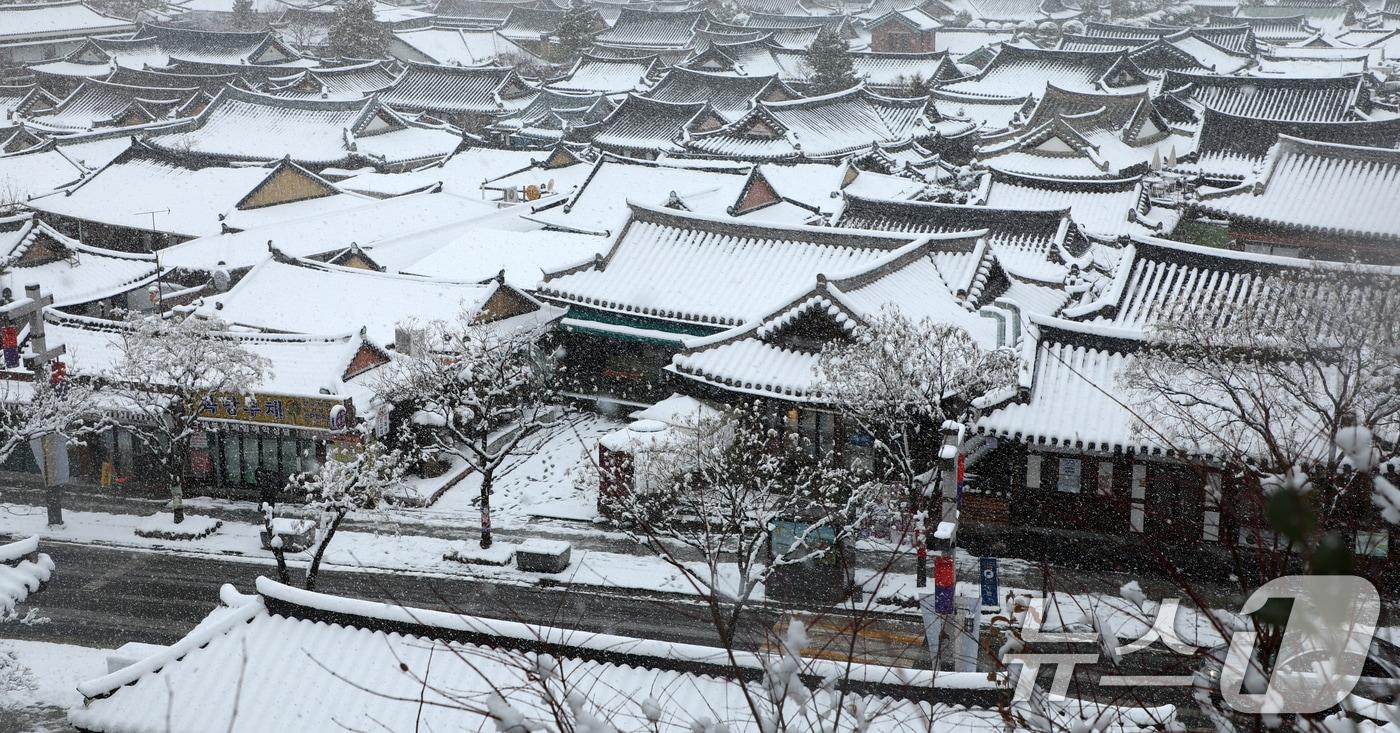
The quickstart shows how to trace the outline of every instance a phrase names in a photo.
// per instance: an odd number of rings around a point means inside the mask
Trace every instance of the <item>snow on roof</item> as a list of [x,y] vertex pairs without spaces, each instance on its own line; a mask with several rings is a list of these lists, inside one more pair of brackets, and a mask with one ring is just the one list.
[[457,152],[444,160],[412,171],[397,173],[370,172],[357,174],[336,182],[341,188],[377,196],[392,196],[422,190],[441,184],[444,192],[467,198],[481,198],[482,183],[525,169],[547,156],[544,152],[532,150],[515,150],[475,146]]
[[269,78],[267,89],[269,93],[292,98],[321,99],[360,99],[390,84],[395,78],[391,70],[382,61],[371,61],[345,66],[308,68],[284,77]]
[[799,157],[833,157],[867,148],[878,142],[897,143],[934,135],[936,130],[952,137],[972,129],[972,123],[948,120],[936,121],[929,116],[931,109],[927,98],[897,99],[880,96],[860,87],[820,97],[779,102],[760,102],[749,114],[717,130],[693,134],[686,146],[699,153],[755,160],[766,160]]
[[677,67],[673,67],[645,96],[661,101],[684,104],[707,102],[715,112],[729,120],[736,119],[753,107],[760,98],[773,98],[770,90],[775,86],[781,90],[779,98],[797,96],[774,76],[743,77],[726,74],[706,72]]
[[1164,77],[1161,88],[1166,93],[1199,106],[1238,116],[1264,119],[1320,122],[1358,120],[1357,105],[1362,99],[1363,76],[1308,78],[1222,76],[1171,71]]
[[610,45],[651,48],[684,48],[689,46],[695,29],[702,22],[703,12],[656,12],[628,6],[623,8],[617,19],[611,27],[597,34],[594,38],[596,42]]
[[484,29],[434,26],[425,28],[397,29],[393,34],[397,41],[421,54],[433,63],[466,66],[478,66],[494,64],[509,56],[530,57],[529,53],[496,30]]
[[134,28],[133,22],[99,13],[79,0],[66,2],[0,5],[0,44],[46,38],[76,37],[102,33],[116,33]]
[[[587,690],[588,702],[621,729],[652,726],[644,715],[642,699],[655,698],[663,712],[660,731],[679,733],[700,717],[737,722],[751,717],[745,697],[735,681],[721,649],[597,634],[338,597],[300,590],[261,578],[257,582],[258,596],[242,596],[227,585],[219,592],[223,603],[183,639],[152,659],[79,686],[87,701],[70,714],[71,723],[94,732],[153,733],[157,731],[209,729],[272,730],[286,727],[295,714],[296,725],[307,730],[378,727],[401,732],[419,725],[425,730],[488,729],[495,723],[479,704],[461,704],[499,690],[511,706],[533,719],[551,718],[526,671],[537,668],[536,653],[550,654],[572,688]],[[877,711],[870,731],[881,733],[933,719],[949,730],[997,726],[998,712],[912,701],[897,690],[971,685],[977,677],[986,690],[985,675],[898,670],[858,664],[849,670],[821,660],[803,660],[803,673],[865,681],[883,697],[861,698],[864,706]],[[739,652],[740,669],[758,671],[771,662],[763,656]],[[315,687],[292,714],[285,701],[289,688]],[[243,676],[236,718],[230,700],[241,668],[260,670]],[[167,685],[188,693],[170,698]]]
[[235,270],[253,266],[269,256],[269,242],[290,257],[303,257],[338,252],[358,243],[362,246],[432,228],[462,222],[496,213],[498,209],[493,205],[444,193],[421,193],[369,202],[351,208],[262,226],[239,232],[206,236],[166,248],[161,251],[162,263],[168,267],[202,271]]
[[937,109],[942,113],[952,117],[971,120],[977,123],[982,130],[993,132],[1010,128],[1018,113],[1033,100],[1033,96],[1005,98],[981,96],[951,92],[939,88],[931,91],[931,96]]
[[644,90],[651,86],[650,76],[658,63],[655,55],[628,59],[604,58],[584,53],[566,76],[549,82],[547,88],[557,91],[579,93],[596,92],[608,94],[619,94]]
[[1400,151],[1311,141],[1281,135],[1266,159],[1263,172],[1255,179],[1229,189],[1201,195],[1200,210],[1236,221],[1248,221],[1325,236],[1393,240],[1400,239],[1400,209],[1392,204],[1400,197]]
[[1070,209],[1072,218],[1081,230],[1091,235],[1109,238],[1130,234],[1151,234],[1161,230],[1171,231],[1180,215],[1175,210],[1150,208],[1150,215],[1140,211],[1144,198],[1138,177],[1110,180],[1059,179],[994,172],[983,204],[1003,208]]
[[611,243],[608,238],[592,235],[544,230],[519,231],[483,228],[470,230],[413,262],[398,266],[402,272],[419,275],[468,281],[482,281],[495,276],[504,269],[507,282],[520,289],[531,290],[537,286],[545,272],[555,271],[606,252]]
[[[71,154],[53,144],[48,144],[37,150],[0,156],[0,190],[20,201],[47,194],[63,186],[72,184],[90,172],[90,168]],[[86,152],[81,160],[86,161],[94,168],[103,166],[130,144],[129,139],[121,138],[115,144],[101,145]]]
[[571,141],[588,142],[601,150],[622,154],[653,155],[660,153],[681,154],[686,150],[679,142],[693,125],[713,116],[706,104],[675,104],[653,100],[631,93],[604,119],[596,123],[581,125],[570,130],[567,139]]
[[360,160],[389,165],[428,160],[449,155],[460,143],[459,136],[447,130],[410,123],[389,110],[376,99],[343,101],[331,100],[295,100],[249,92],[228,85],[194,120],[169,128],[171,132],[149,138],[149,144],[175,152],[201,154],[239,160],[270,161],[288,157],[302,164],[321,166]]
[[[42,292],[53,296],[55,306],[86,304],[141,288],[155,281],[158,272],[155,255],[119,252],[88,246],[65,236],[41,221],[26,216],[0,220],[0,258],[10,263],[0,277],[0,286],[18,296],[28,284],[39,284]],[[37,247],[42,251],[30,251]]]
[[494,114],[523,107],[532,100],[535,92],[522,84],[512,68],[504,66],[464,67],[410,62],[394,82],[379,92],[378,97],[385,104],[396,109],[454,114],[463,113]]
[[1264,120],[1227,114],[1208,109],[1204,111],[1199,134],[1197,160],[1181,168],[1217,177],[1245,178],[1261,170],[1265,157],[1281,134],[1315,141],[1394,149],[1400,146],[1400,119],[1364,120],[1336,122],[1307,122]]
[[650,162],[605,156],[592,166],[590,174],[564,205],[539,211],[529,218],[555,228],[601,235],[615,233],[631,215],[630,199],[657,205],[666,204],[673,193],[682,200],[694,202],[702,196],[710,203],[703,213],[721,214],[736,201],[752,166],[720,161],[697,161],[673,160]]
[[1067,90],[1090,92],[1135,92],[1146,88],[1149,77],[1133,63],[1128,53],[1120,51],[1106,51],[1100,52],[1035,49],[1012,45],[1003,45],[993,61],[977,75],[944,85],[943,90],[977,96],[1007,98],[1040,97],[1048,85]]
[[466,19],[481,21],[504,21],[515,8],[534,4],[533,0],[514,1],[510,0],[439,0],[433,8],[433,15],[441,18]]
[[[84,131],[99,127],[149,124],[178,115],[201,91],[197,89],[149,88],[110,83],[87,78],[68,97],[59,102],[52,111],[31,115],[28,120],[31,125],[40,129],[65,132]],[[129,122],[120,118],[131,114],[136,121]]]
[[[741,325],[761,315],[768,308],[808,286],[819,272],[849,272],[909,243],[912,237],[830,228],[751,224],[629,203],[632,217],[616,236],[608,255],[570,269],[547,274],[538,292],[550,299],[596,309],[650,317],[662,320],[715,327]],[[950,250],[966,249],[966,242],[947,243]]]
[[205,299],[198,312],[218,317],[233,326],[249,327],[271,332],[304,333],[344,333],[366,328],[369,340],[380,345],[392,344],[397,325],[413,320],[423,323],[452,320],[465,313],[476,313],[499,288],[498,282],[466,282],[370,271],[275,256],[252,268],[229,292]]

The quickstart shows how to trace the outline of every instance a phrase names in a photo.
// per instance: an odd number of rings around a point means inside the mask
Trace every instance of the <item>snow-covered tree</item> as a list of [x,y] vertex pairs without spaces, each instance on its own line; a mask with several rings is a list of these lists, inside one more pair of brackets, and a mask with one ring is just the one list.
[[362,59],[378,59],[386,56],[386,49],[391,35],[388,28],[375,18],[372,0],[346,0],[336,7],[328,38],[328,52],[332,57]]
[[[770,407],[759,403],[744,403],[711,415],[698,416],[685,429],[673,431],[665,444],[646,447],[643,466],[635,466],[632,489],[603,499],[608,512],[630,533],[643,540],[676,569],[697,594],[707,600],[713,623],[726,647],[731,647],[743,612],[775,568],[821,557],[852,535],[871,509],[871,485],[853,472],[837,467],[831,455],[810,459],[798,435],[779,431]],[[803,528],[785,548],[770,548],[770,532],[779,520],[801,521]]]
[[225,324],[218,319],[168,318],[153,314],[135,314],[114,333],[111,341],[115,360],[103,390],[113,402],[123,426],[158,457],[170,493],[174,522],[183,522],[183,482],[191,439],[202,430],[201,419],[215,414],[222,403],[248,398],[271,368],[267,359],[253,352],[227,333]]
[[382,371],[377,391],[388,403],[413,408],[413,423],[426,428],[419,433],[429,452],[459,457],[480,476],[481,547],[492,545],[490,502],[495,473],[526,436],[557,419],[558,408],[553,401],[556,355],[544,345],[547,327],[512,327],[507,324],[479,323],[468,313],[453,320],[431,323],[423,332],[424,353],[402,355]]
[[1289,556],[1297,556],[1315,571],[1345,572],[1352,557],[1343,535],[1377,519],[1373,500],[1383,508],[1386,521],[1400,521],[1400,505],[1392,504],[1379,481],[1389,482],[1400,461],[1400,323],[1393,317],[1397,291],[1394,277],[1378,270],[1321,264],[1266,274],[1245,293],[1222,293],[1158,319],[1124,376],[1142,433],[1188,456],[1212,456],[1237,478],[1240,496],[1222,505],[1240,526],[1276,533],[1291,545],[1277,566],[1261,569],[1265,580],[1285,571]]
[[[323,558],[332,540],[346,517],[353,513],[375,509],[382,503],[386,494],[403,478],[408,462],[402,451],[391,449],[374,438],[371,431],[365,429],[358,432],[358,442],[337,444],[329,449],[327,459],[315,473],[293,477],[292,486],[305,492],[305,510],[312,514],[316,525],[315,536],[310,548],[312,555],[306,571],[305,586],[309,591],[315,588]],[[269,534],[282,582],[290,582],[282,541],[273,530],[271,507],[264,505],[265,529]]]
[[597,32],[597,14],[589,5],[581,0],[575,0],[569,6],[556,32],[557,41],[556,45],[562,53],[562,58],[557,60],[567,63],[575,61],[589,49]]
[[46,435],[60,435],[70,442],[81,442],[85,437],[106,428],[108,421],[97,405],[98,393],[87,379],[66,378],[62,383],[54,384],[49,380],[40,379],[33,382],[3,381],[0,385],[0,463],[17,450],[27,449],[31,441]]
[[857,85],[860,81],[855,72],[848,41],[836,32],[824,27],[818,34],[808,49],[806,61],[812,73],[808,81],[808,87],[811,94],[820,95],[843,91]]
[[822,350],[817,366],[825,400],[874,440],[880,479],[896,487],[903,494],[909,516],[918,526],[924,519],[933,484],[929,471],[936,460],[945,421],[965,421],[973,399],[1015,386],[1019,359],[1008,349],[985,349],[962,328],[926,319],[911,320],[896,308],[887,307],[862,326],[853,339],[829,342]]

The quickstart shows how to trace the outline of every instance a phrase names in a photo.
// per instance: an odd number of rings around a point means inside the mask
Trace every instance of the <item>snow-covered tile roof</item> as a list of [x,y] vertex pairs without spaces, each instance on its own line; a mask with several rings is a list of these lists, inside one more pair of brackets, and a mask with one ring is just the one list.
[[1152,234],[1163,229],[1171,231],[1180,215],[1176,211],[1154,207],[1145,213],[1141,210],[1145,198],[1138,177],[1112,180],[1060,179],[995,172],[983,203],[989,206],[1003,208],[1070,209],[1072,219],[1081,230],[1091,235],[1110,238],[1131,234]]
[[1400,238],[1400,209],[1393,205],[1400,195],[1400,151],[1310,141],[1283,135],[1267,156],[1262,173],[1237,187],[1201,195],[1200,210],[1236,221],[1249,221],[1326,237],[1355,237],[1393,241]]
[[661,101],[684,104],[707,102],[716,113],[731,121],[743,115],[759,101],[778,101],[799,96],[774,76],[737,76],[732,74],[714,73],[675,67],[667,72],[644,96]]
[[378,93],[380,101],[396,109],[408,111],[453,114],[463,113],[498,114],[524,107],[533,99],[535,92],[524,84],[510,67],[481,66],[469,67],[416,63],[409,63],[396,80]]
[[85,131],[100,127],[143,125],[171,118],[184,112],[195,97],[203,93],[197,88],[178,89],[137,87],[87,79],[66,98],[59,102],[53,110],[30,115],[28,121],[34,127],[48,131],[63,132]]
[[346,165],[361,160],[385,166],[430,160],[448,155],[460,144],[460,137],[449,130],[421,125],[404,120],[376,99],[342,101],[330,100],[294,100],[245,91],[229,85],[194,120],[171,127],[171,131],[148,139],[151,145],[176,152],[200,154],[237,160],[270,161],[288,157],[299,163],[315,166]]
[[578,93],[597,92],[607,94],[623,94],[648,89],[652,83],[651,76],[659,63],[655,56],[643,56],[627,59],[607,58],[585,54],[575,64],[567,75],[548,83],[548,88],[556,91]]
[[[346,333],[367,329],[367,338],[381,346],[394,343],[395,327],[404,322],[450,321],[466,313],[476,313],[500,286],[494,281],[483,283],[376,272],[275,256],[254,267],[228,292],[204,299],[197,312],[215,316],[234,326],[250,327],[269,332],[304,333]],[[521,292],[520,298],[534,300]]]
[[10,262],[0,280],[0,286],[18,296],[28,284],[39,284],[42,292],[53,296],[55,305],[77,305],[111,297],[147,286],[158,277],[155,255],[121,252],[89,246],[67,237],[40,221],[27,216],[0,220],[0,258]]
[[425,190],[440,183],[445,193],[472,198],[482,198],[482,183],[528,168],[548,154],[535,150],[512,150],[477,146],[458,151],[443,161],[402,173],[364,172],[338,181],[337,185],[344,189],[381,197]]
[[1224,76],[1171,71],[1163,79],[1161,87],[1165,93],[1198,106],[1238,116],[1278,120],[1327,122],[1359,119],[1358,106],[1363,100],[1363,76],[1308,78]]
[[76,37],[106,33],[117,33],[134,28],[131,21],[101,14],[79,0],[64,2],[20,3],[0,6],[0,44],[50,38]]
[[680,142],[692,127],[709,122],[716,126],[723,122],[705,103],[687,104],[676,104],[649,99],[633,93],[624,99],[606,118],[596,123],[574,127],[566,138],[571,141],[588,142],[601,150],[626,155],[682,154],[686,151]]
[[66,150],[51,143],[38,150],[0,156],[0,192],[4,192],[4,197],[22,201],[47,194],[61,187],[74,183],[94,169],[105,165],[129,145],[129,139],[123,138],[113,144],[101,145],[85,152],[82,159],[76,158]]
[[555,271],[606,252],[612,242],[608,238],[594,235],[545,230],[517,231],[502,229],[474,228],[413,262],[398,266],[401,271],[418,275],[468,281],[481,281],[496,276],[500,270],[505,270],[507,282],[518,288],[532,290],[538,285],[544,273]]
[[689,48],[694,31],[702,22],[703,12],[674,12],[646,10],[625,6],[612,26],[596,35],[594,41],[608,45],[650,48]]
[[266,91],[281,96],[312,99],[360,99],[389,85],[395,78],[393,71],[384,62],[371,61],[345,66],[308,68],[284,77],[269,78]]
[[465,19],[476,21],[492,21],[473,23],[473,25],[498,25],[506,19],[515,8],[534,5],[533,0],[439,0],[433,8],[433,15],[442,18],[448,18],[458,21]]
[[650,317],[661,320],[718,327],[744,324],[808,286],[819,272],[845,273],[877,260],[911,241],[914,237],[818,227],[759,225],[632,204],[630,220],[616,236],[608,255],[572,268],[548,274],[538,290],[546,298],[589,308]]
[[1129,93],[1145,89],[1150,78],[1133,63],[1129,54],[1121,51],[1098,52],[1049,50],[1004,44],[993,61],[977,75],[942,86],[947,91],[985,97],[1008,98],[1040,97],[1048,85],[1071,91]]
[[688,161],[684,160],[642,161],[605,156],[593,165],[588,176],[565,204],[540,211],[530,218],[555,228],[604,235],[618,232],[630,215],[629,200],[656,205],[667,204],[673,192],[682,201],[694,203],[703,197],[712,206],[701,209],[698,213],[721,214],[738,200],[752,165],[719,161]]
[[819,97],[781,102],[761,102],[747,115],[719,129],[692,135],[686,145],[694,151],[711,155],[757,160],[803,157],[834,157],[870,147],[876,143],[898,143],[934,135],[935,130],[948,136],[955,136],[972,130],[973,123],[948,119],[937,120],[929,116],[938,114],[926,98],[898,99],[879,96],[859,86],[849,90]]
[[420,193],[365,203],[361,206],[253,228],[241,232],[206,236],[169,247],[161,251],[162,264],[168,267],[202,271],[235,270],[250,267],[269,257],[268,242],[290,256],[303,257],[338,252],[357,243],[362,246],[434,228],[457,224],[496,213],[498,209],[491,204],[442,193]]
[[[79,686],[87,701],[71,713],[70,722],[94,733],[144,733],[208,729],[249,731],[279,729],[291,724],[309,730],[382,726],[390,730],[485,730],[497,722],[478,701],[499,690],[504,704],[532,719],[552,719],[530,671],[554,665],[572,689],[587,690],[585,707],[602,712],[619,729],[650,727],[642,701],[653,697],[662,713],[658,731],[680,733],[701,717],[736,722],[736,733],[754,733],[759,727],[738,724],[752,717],[740,684],[754,684],[753,696],[764,696],[757,683],[736,682],[719,649],[537,626],[319,594],[258,579],[258,596],[242,596],[226,585],[219,595],[224,602],[182,640],[153,659]],[[930,720],[938,721],[936,733],[998,726],[997,711],[912,701],[894,681],[912,675],[904,690],[971,684],[973,675],[897,670],[867,665],[837,670],[834,662],[803,660],[804,674],[862,680],[883,697],[857,698],[864,709],[877,710],[870,733],[885,733]],[[739,668],[756,671],[773,663],[760,656],[739,651]],[[293,711],[285,703],[288,692],[312,689]],[[237,716],[231,701],[234,687],[239,688]],[[537,664],[536,653],[550,655],[549,663]],[[172,698],[168,689],[188,691]]]
[[972,94],[963,94],[947,91],[941,88],[932,90],[931,96],[940,113],[953,117],[972,120],[984,131],[993,132],[1010,128],[1015,117],[1033,101],[1033,96],[1003,98],[999,97],[984,97]]
[[487,29],[433,26],[424,28],[407,28],[395,30],[394,37],[398,42],[422,55],[433,63],[466,66],[478,66],[498,63],[503,57],[512,56],[529,57],[528,52],[495,30]]
[[1264,158],[1282,134],[1316,141],[1393,149],[1400,146],[1400,119],[1364,120],[1337,122],[1304,122],[1265,120],[1232,115],[1208,109],[1204,111],[1198,139],[1197,157],[1193,164],[1181,166],[1186,170],[1217,177],[1244,178],[1263,171]]

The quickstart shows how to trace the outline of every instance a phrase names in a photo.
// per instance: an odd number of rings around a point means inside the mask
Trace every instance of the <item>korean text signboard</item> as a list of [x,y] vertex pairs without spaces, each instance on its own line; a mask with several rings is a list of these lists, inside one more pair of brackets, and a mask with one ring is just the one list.
[[345,399],[308,397],[268,394],[255,394],[251,396],[229,394],[212,397],[203,401],[198,409],[202,419],[227,420],[316,430],[331,431],[345,429]]

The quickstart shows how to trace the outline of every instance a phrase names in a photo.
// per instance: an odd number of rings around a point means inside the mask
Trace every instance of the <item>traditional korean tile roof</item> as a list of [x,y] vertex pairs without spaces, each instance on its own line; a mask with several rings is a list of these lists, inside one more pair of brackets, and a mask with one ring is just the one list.
[[108,298],[145,287],[156,280],[158,268],[155,255],[140,253],[126,253],[89,246],[66,236],[31,215],[0,219],[0,258],[7,262],[6,271],[0,278],[0,287],[17,294],[30,284],[39,284],[43,293],[53,295],[55,306],[81,305]]
[[986,238],[1002,268],[1020,277],[1058,284],[1065,276],[1066,264],[1082,253],[1086,245],[1072,225],[1070,209],[1009,209],[981,206],[866,198],[847,194],[843,209],[834,224],[845,228],[900,232],[915,234],[963,232],[973,230],[986,230]]
[[641,10],[629,6],[623,8],[617,19],[610,28],[599,33],[594,40],[606,45],[646,48],[685,48],[690,47],[695,30],[703,25],[703,12],[672,12]]
[[[501,35],[512,40],[538,42],[546,39],[555,34],[568,11],[555,9],[518,7],[513,9],[508,17],[498,30]],[[598,16],[597,25],[603,25],[603,21]]]
[[297,61],[301,56],[270,31],[244,32],[213,31],[176,26],[143,24],[129,40],[96,39],[94,43],[114,56],[119,64],[139,68],[143,65],[122,59],[123,46],[147,58],[164,56],[164,61],[149,65],[164,66],[176,61],[229,65],[274,65]]
[[1203,28],[1125,26],[1092,21],[1086,23],[1085,37],[1117,40],[1134,46],[1143,45],[1153,40],[1181,36],[1188,33],[1208,41],[1233,53],[1252,55],[1257,50],[1252,28],[1244,21],[1216,25],[1213,17],[1211,26]]
[[985,136],[975,152],[979,162],[997,170],[1036,175],[1053,175],[1063,178],[1116,178],[1144,173],[1154,158],[1159,162],[1189,153],[1194,149],[1194,138],[1172,130],[1168,123],[1154,108],[1146,91],[1127,95],[1092,94],[1065,91],[1050,86],[1025,123],[1015,132]]
[[[1301,27],[1310,28],[1314,33],[1319,32],[1334,34],[1341,31],[1346,22],[1348,8],[1341,4],[1319,4],[1290,3],[1274,6],[1241,6],[1236,8],[1234,17],[1248,21],[1258,21],[1253,25],[1256,35],[1267,41],[1276,41],[1290,39],[1296,18],[1302,18]],[[1275,37],[1270,21],[1284,20],[1286,24]]]
[[1164,94],[1197,106],[1238,116],[1272,120],[1323,122],[1337,122],[1360,119],[1360,113],[1367,102],[1363,77],[1357,76],[1302,79],[1290,78],[1225,76],[1177,72],[1169,72],[1161,83]]
[[982,204],[1002,208],[1069,208],[1074,222],[1082,232],[1093,237],[1112,238],[1133,234],[1150,234],[1172,230],[1180,217],[1175,210],[1153,207],[1142,186],[1140,177],[1109,180],[1085,179],[1067,179],[1017,174],[1001,171],[993,171]]
[[0,85],[0,121],[11,119],[34,91],[36,87],[32,85]]
[[75,143],[67,139],[60,141],[51,139],[38,148],[11,154],[0,154],[0,188],[13,192],[16,199],[24,200],[50,193],[62,187],[71,185],[105,165],[130,146],[130,138],[125,134],[102,133],[98,135],[90,134],[72,136],[83,141]]
[[[98,172],[64,190],[28,201],[28,207],[44,213],[132,229],[150,229],[182,237],[196,237],[219,233],[225,229],[225,219],[228,214],[245,207],[245,199],[285,165],[321,183],[318,191],[300,199],[323,198],[342,209],[363,202],[363,197],[340,193],[334,187],[294,164],[284,162],[274,167],[212,165],[186,156],[168,154],[137,143]],[[289,216],[298,208],[288,202],[289,210],[279,206],[267,206],[262,212],[274,217],[279,209]],[[153,220],[150,211],[161,211]]]
[[1206,109],[1201,125],[1196,160],[1182,168],[1216,178],[1242,179],[1262,170],[1265,157],[1281,135],[1329,143],[1394,149],[1400,147],[1400,119],[1364,120],[1341,122],[1300,122],[1276,121],[1230,115]]
[[1288,43],[1305,40],[1317,34],[1319,29],[1309,25],[1307,17],[1295,11],[1289,11],[1279,15],[1270,15],[1255,17],[1240,15],[1227,16],[1215,15],[1209,16],[1208,27],[1227,27],[1243,25],[1249,26],[1253,35],[1259,40],[1268,43]]
[[593,309],[715,328],[734,326],[753,320],[808,286],[819,272],[846,272],[875,261],[910,242],[910,237],[831,228],[763,225],[685,213],[631,203],[631,218],[616,236],[609,254],[574,268],[547,274],[538,291],[546,299]]
[[696,31],[695,44],[697,51],[703,51],[713,44],[729,44],[747,42],[765,38],[778,47],[797,50],[807,50],[823,28],[819,23],[808,27],[788,28],[763,28],[710,22],[705,29]]
[[0,45],[55,38],[72,38],[102,34],[114,34],[131,30],[135,27],[131,21],[102,14],[78,0],[62,2],[24,3],[0,5]]
[[774,397],[792,402],[823,403],[817,352],[813,345],[788,343],[783,336],[793,324],[822,318],[832,324],[834,332],[852,334],[863,323],[891,307],[913,320],[928,320],[964,329],[985,347],[999,346],[997,322],[973,313],[966,301],[956,298],[952,281],[957,277],[942,260],[946,250],[975,247],[976,231],[960,233],[917,241],[849,271],[832,276],[816,275],[814,287],[751,322],[713,336],[688,340],[683,351],[675,355],[667,371],[730,391]]
[[654,205],[663,205],[675,200],[688,202],[693,213],[720,215],[738,199],[754,166],[730,162],[677,159],[658,161],[643,161],[604,155],[592,165],[588,175],[563,205],[538,212],[529,218],[551,228],[607,236],[619,230],[630,215],[632,201]]
[[1249,222],[1322,237],[1352,238],[1393,242],[1400,239],[1400,209],[1391,204],[1400,196],[1400,151],[1312,141],[1281,135],[1265,160],[1263,172],[1236,187],[1202,194],[1198,206],[1201,211],[1237,222]]
[[461,67],[410,62],[392,83],[378,92],[378,99],[392,108],[406,111],[445,114],[465,113],[498,115],[524,108],[534,98],[536,91],[524,83],[511,67]]
[[[478,704],[460,705],[453,700],[482,699],[499,688],[509,706],[535,721],[549,716],[525,671],[538,667],[537,656],[552,659],[571,683],[589,691],[589,707],[602,711],[621,730],[650,726],[636,698],[639,690],[655,695],[666,712],[657,733],[678,733],[702,716],[736,721],[749,716],[744,700],[763,692],[740,689],[774,661],[741,651],[734,665],[722,663],[722,649],[588,633],[324,595],[258,579],[256,596],[241,596],[228,585],[219,595],[223,603],[177,644],[156,657],[79,687],[88,700],[72,713],[71,722],[94,733],[153,733],[164,728],[167,713],[173,730],[228,727],[235,719],[259,729],[279,729],[291,724],[293,714],[279,702],[289,689],[305,686],[319,690],[297,711],[295,724],[309,729],[382,725],[388,729],[486,730],[497,720]],[[868,698],[852,694],[853,704],[880,709],[870,733],[889,733],[930,715],[960,730],[995,724],[995,711],[907,700],[908,692],[934,687],[934,673],[858,665],[852,670],[838,670],[834,662],[803,660],[801,672],[814,678],[851,676],[872,692]],[[249,677],[240,694],[240,714],[232,715],[227,681],[245,667],[262,671]],[[172,706],[156,702],[168,683],[190,693]],[[425,670],[423,684],[401,670]],[[952,673],[939,673],[939,686],[949,686]],[[912,680],[905,686],[892,682],[902,675]]]
[[771,29],[783,29],[821,27],[846,35],[850,35],[852,23],[848,16],[840,15],[786,15],[758,12],[748,14],[743,24],[748,27]]
[[[430,27],[397,29],[393,33],[396,43],[401,44],[432,63],[465,66],[479,66],[496,64],[505,57],[531,58],[532,54],[497,31],[489,29],[431,26]],[[398,56],[413,57],[413,53],[396,52]]]
[[1012,45],[1004,45],[992,63],[976,75],[943,86],[945,91],[995,98],[1023,98],[1029,96],[1039,97],[1048,85],[1073,91],[1096,92],[1132,92],[1146,87],[1151,78],[1135,65],[1126,51],[1084,52],[1035,49]]
[[396,78],[394,70],[383,62],[371,61],[344,66],[311,68],[282,77],[269,78],[265,91],[272,94],[294,98],[317,99],[361,99],[376,91],[389,86]]
[[730,122],[749,112],[758,101],[779,101],[798,98],[798,94],[775,76],[761,77],[747,77],[697,71],[674,66],[643,96],[661,101],[683,104],[707,102],[715,112]]
[[627,155],[654,155],[658,153],[683,153],[686,149],[680,142],[694,130],[703,127],[716,128],[724,122],[705,103],[683,104],[663,102],[633,94],[628,96],[602,121],[572,128],[567,136],[568,141],[589,143],[602,150]]
[[608,94],[622,94],[646,90],[653,82],[654,77],[658,72],[660,63],[656,56],[651,55],[620,59],[600,57],[585,53],[565,76],[551,81],[545,86],[556,91],[579,93],[598,92]]
[[407,121],[376,99],[346,101],[285,99],[227,87],[193,120],[170,127],[169,132],[152,137],[148,142],[161,149],[237,160],[270,161],[290,156],[293,161],[314,166],[399,165],[445,157],[461,143],[457,133]]
[[568,93],[544,88],[525,108],[495,120],[489,128],[492,132],[512,136],[519,136],[533,140],[558,141],[567,128],[595,123],[605,118],[615,107],[603,93]]
[[465,21],[476,21],[478,25],[498,26],[504,22],[516,8],[528,8],[539,7],[540,3],[530,0],[515,2],[503,0],[439,0],[432,11],[437,18],[458,23]]
[[[339,333],[363,330],[370,342],[383,346],[394,343],[395,329],[400,323],[415,319],[421,323],[451,321],[463,314],[476,314],[503,287],[519,302],[532,305],[532,318],[512,319],[513,324],[540,323],[562,315],[562,310],[542,305],[531,296],[499,282],[464,282],[343,267],[277,255],[252,268],[229,292],[203,299],[195,312],[216,316],[232,325],[279,333]],[[288,296],[297,293],[315,294],[315,297],[299,299],[297,307],[287,307]]]
[[182,89],[137,87],[86,79],[79,87],[49,110],[28,116],[28,122],[40,130],[59,132],[83,131],[103,127],[119,127],[145,125],[190,114],[197,103],[206,99],[199,88]]
[[874,143],[896,143],[934,135],[935,131],[951,137],[973,130],[974,123],[940,118],[927,98],[897,99],[879,96],[860,86],[849,90],[819,97],[781,102],[762,102],[742,118],[717,130],[694,134],[686,144],[691,151],[710,155],[758,160],[834,157],[869,147]]
[[187,74],[145,69],[134,69],[116,65],[104,80],[111,83],[152,88],[184,88],[197,87],[211,94],[218,91],[228,84],[244,85],[237,73],[215,74]]

